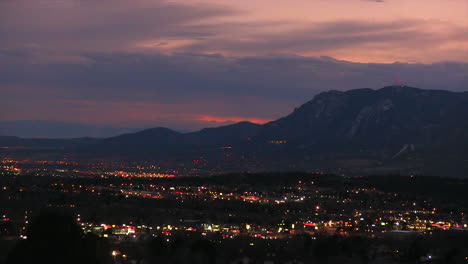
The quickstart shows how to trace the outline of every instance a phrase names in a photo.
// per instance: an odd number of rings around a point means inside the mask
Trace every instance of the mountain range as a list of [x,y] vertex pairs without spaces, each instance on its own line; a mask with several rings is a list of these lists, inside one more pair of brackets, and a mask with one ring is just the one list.
[[131,132],[136,132],[143,129],[141,128],[125,127],[116,127],[101,125],[91,125],[75,123],[51,121],[39,120],[17,120],[13,121],[0,121],[0,135],[12,135],[24,138],[39,138],[43,139],[64,138],[93,137],[100,138],[113,136]]
[[103,139],[87,138],[54,140],[24,139],[13,137],[0,137],[0,146],[47,147],[58,147],[68,155],[91,158],[114,157],[137,160],[147,160],[152,159],[186,164],[194,160],[206,160],[207,167],[228,168],[232,170],[323,170],[341,173],[391,173],[443,175],[468,177],[468,92],[454,92],[442,90],[427,90],[404,86],[389,86],[378,90],[368,89],[358,89],[346,91],[331,91],[320,93],[285,117],[263,125],[244,122],[187,133],[181,133],[165,128],[153,128]]

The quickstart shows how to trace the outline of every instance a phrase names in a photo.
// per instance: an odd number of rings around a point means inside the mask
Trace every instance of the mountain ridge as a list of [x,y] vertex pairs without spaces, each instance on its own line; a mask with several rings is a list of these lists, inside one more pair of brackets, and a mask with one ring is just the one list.
[[[319,169],[323,166],[330,167],[357,168],[360,160],[363,172],[368,168],[394,168],[412,172],[443,172],[447,166],[452,166],[451,170],[456,174],[462,174],[468,170],[468,129],[468,92],[454,92],[442,90],[427,90],[405,86],[389,86],[376,90],[368,88],[340,91],[332,90],[318,94],[286,116],[262,125],[244,122],[213,128],[208,128],[193,132],[183,133],[160,127],[89,142],[78,148],[73,144],[66,147],[67,151],[94,156],[104,156],[108,155],[138,159],[148,158],[163,159],[188,159],[201,156],[224,162],[224,158],[218,157],[220,148],[230,149],[230,156],[238,158],[247,164],[253,162],[277,169],[281,169],[281,163],[288,168],[308,170]],[[237,167],[250,167],[244,164]]]

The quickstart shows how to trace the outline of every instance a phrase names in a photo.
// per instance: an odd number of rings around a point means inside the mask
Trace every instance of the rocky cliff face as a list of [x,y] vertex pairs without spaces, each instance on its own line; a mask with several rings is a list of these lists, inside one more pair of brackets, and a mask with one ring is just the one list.
[[457,93],[445,91],[419,89],[405,86],[390,86],[378,90],[366,89],[351,90],[344,92],[332,91],[319,94],[287,116],[263,126],[255,140],[262,142],[281,140],[289,142],[277,150],[279,155],[291,158],[291,162],[306,157],[301,166],[305,167],[310,166],[319,167],[323,164],[329,164],[328,167],[342,167],[346,169],[351,167],[355,170],[364,171],[370,168],[380,168],[384,171],[408,171],[435,174],[449,173],[460,174],[468,170],[468,98],[466,93]]
[[267,139],[281,138],[285,140],[304,143],[335,142],[339,144],[358,144],[362,146],[374,146],[382,148],[388,145],[415,144],[431,145],[438,142],[443,142],[446,136],[443,132],[444,128],[458,130],[468,122],[466,112],[468,108],[468,100],[464,94],[444,91],[431,91],[403,86],[392,86],[377,90],[365,89],[353,90],[345,92],[334,91],[321,93],[286,117],[265,125],[262,135]]

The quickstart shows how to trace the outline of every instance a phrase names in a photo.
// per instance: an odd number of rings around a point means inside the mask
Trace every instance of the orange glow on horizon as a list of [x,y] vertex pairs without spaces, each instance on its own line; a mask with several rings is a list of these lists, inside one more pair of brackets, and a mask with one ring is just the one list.
[[248,117],[228,117],[218,116],[204,115],[197,118],[198,121],[213,122],[219,123],[234,122],[239,122],[246,121],[258,124],[264,124],[269,122],[273,120],[271,119],[262,118]]

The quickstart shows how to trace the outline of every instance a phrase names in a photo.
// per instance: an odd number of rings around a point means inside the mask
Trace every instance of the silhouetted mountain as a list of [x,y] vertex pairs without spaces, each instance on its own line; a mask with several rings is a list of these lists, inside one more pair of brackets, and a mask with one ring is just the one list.
[[167,128],[159,127],[144,130],[136,133],[131,133],[105,139],[101,140],[96,144],[90,147],[96,151],[103,153],[120,153],[131,154],[140,153],[155,152],[178,146],[180,144],[179,139],[182,134]]
[[215,128],[206,128],[196,132],[187,133],[183,134],[166,128],[156,128],[144,130],[140,132],[122,135],[102,140],[97,144],[90,146],[96,153],[131,154],[135,154],[156,153],[160,151],[166,151],[187,150],[199,148],[215,147],[236,144],[257,133],[261,127],[260,125],[247,122],[241,122],[231,125],[223,126]]
[[49,139],[47,138],[43,139],[37,138],[32,139],[28,138],[22,138],[11,136],[0,136],[0,147],[25,148],[36,148],[55,149],[59,149],[74,148],[79,146],[83,147],[87,145],[99,143],[99,139],[86,137],[81,138],[67,139]]
[[265,125],[263,130],[257,138],[263,141],[277,140],[288,141],[287,146],[281,147],[281,152],[294,157],[291,162],[299,161],[304,157],[312,161],[319,155],[320,161],[333,167],[353,168],[363,171],[370,167],[382,169],[382,172],[399,170],[403,168],[408,171],[439,174],[443,173],[459,175],[467,170],[468,146],[468,94],[434,90],[425,90],[403,86],[390,86],[379,90],[365,89],[350,90],[345,92],[335,91],[323,92],[310,101],[298,108],[290,115]]
[[[180,133],[164,128],[156,128],[100,140],[89,141],[80,147],[81,153],[139,158],[157,157],[161,159],[186,158],[202,155],[214,160],[219,158],[219,147],[232,146],[232,152],[245,161],[260,164],[267,170],[280,169],[306,170],[321,169],[342,171],[377,172],[385,173],[398,171],[411,173],[454,174],[460,175],[468,170],[468,93],[436,90],[426,90],[403,86],[390,86],[378,90],[368,89],[360,89],[345,91],[329,91],[318,94],[311,100],[293,111],[290,115],[264,125],[258,125],[246,122],[188,133]],[[11,142],[21,145],[21,138],[0,138],[0,143]],[[76,150],[76,144],[64,144],[68,150]]]
[[257,134],[260,130],[262,126],[260,125],[248,122],[240,122],[235,124],[213,128],[206,128],[196,132],[189,133],[184,135],[184,139],[188,141],[192,145],[204,145],[215,146],[230,145],[240,143]]
[[142,129],[140,128],[123,128],[101,125],[91,125],[75,123],[38,120],[20,120],[16,121],[0,121],[0,136],[16,136],[24,138],[45,138],[49,139],[58,138],[68,138],[91,137],[97,137],[104,138],[122,134],[123,133],[136,132]]
[[[325,145],[332,148],[337,146],[347,148],[353,147],[392,148],[401,148],[405,144],[419,145],[417,147],[444,147],[455,139],[463,142],[467,139],[468,109],[468,98],[466,94],[446,91],[425,90],[403,86],[391,86],[376,91],[369,89],[360,89],[343,92],[333,91],[321,93],[286,117],[265,125],[262,135],[266,140],[280,139],[287,140],[292,144],[298,144],[312,147]],[[452,135],[449,139],[448,134]]]

